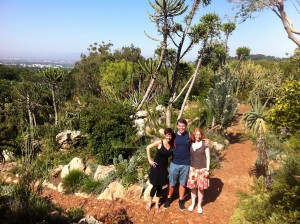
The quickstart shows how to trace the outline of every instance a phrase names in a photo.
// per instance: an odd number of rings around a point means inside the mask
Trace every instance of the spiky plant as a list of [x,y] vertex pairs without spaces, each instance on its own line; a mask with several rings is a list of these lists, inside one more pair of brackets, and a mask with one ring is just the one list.
[[268,100],[262,106],[262,103],[258,95],[251,95],[250,98],[251,111],[245,112],[240,122],[244,122],[245,128],[251,130],[252,134],[256,137],[257,141],[257,148],[259,152],[259,156],[260,158],[263,171],[263,175],[265,176],[266,180],[266,187],[270,189],[271,180],[271,176],[268,168],[269,164],[267,152],[266,142],[265,137],[267,133],[266,114],[266,107]]

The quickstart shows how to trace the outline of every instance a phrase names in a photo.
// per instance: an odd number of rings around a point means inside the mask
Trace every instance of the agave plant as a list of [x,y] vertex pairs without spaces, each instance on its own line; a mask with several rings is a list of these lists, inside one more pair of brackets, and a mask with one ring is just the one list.
[[250,130],[251,130],[254,135],[261,134],[266,134],[267,132],[266,119],[266,107],[268,100],[262,106],[262,104],[260,99],[258,95],[250,97],[250,99],[251,111],[245,112],[241,120],[241,122],[245,121],[245,127]]
[[255,95],[250,97],[250,99],[251,111],[244,113],[243,118],[242,116],[241,122],[244,121],[245,123],[244,122],[246,129],[247,129],[251,130],[254,135],[257,139],[257,148],[259,152],[259,155],[261,163],[263,170],[263,174],[265,177],[266,183],[266,187],[270,189],[271,180],[271,176],[268,167],[269,164],[268,159],[267,148],[265,142],[265,136],[267,133],[266,116],[265,118],[266,107],[268,100],[262,105],[261,101],[258,95]]

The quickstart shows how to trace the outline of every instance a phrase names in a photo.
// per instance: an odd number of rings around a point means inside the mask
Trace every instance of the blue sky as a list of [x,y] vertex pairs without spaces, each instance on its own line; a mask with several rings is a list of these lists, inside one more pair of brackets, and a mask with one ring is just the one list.
[[[95,42],[99,43],[103,41],[106,43],[110,42],[114,45],[112,49],[118,49],[124,46],[129,46],[133,44],[137,47],[141,48],[142,54],[146,57],[152,56],[157,43],[149,39],[144,33],[144,31],[153,36],[157,37],[155,28],[155,24],[151,23],[148,17],[148,12],[152,13],[153,9],[149,5],[148,0],[0,0],[0,25],[1,29],[0,42],[0,56],[19,57],[66,57],[79,58],[81,53],[85,53],[89,45]],[[272,11],[266,11],[257,18],[238,25],[231,37],[229,41],[230,55],[235,56],[235,50],[239,47],[245,46],[251,48],[251,54],[262,54],[280,57],[285,57],[287,53],[292,54],[296,46],[287,36],[280,21]],[[208,7],[204,9],[200,8],[194,22],[198,21],[201,15],[210,12],[216,12],[222,19],[226,15],[232,15],[232,4],[226,2],[226,0],[213,0],[213,3]],[[198,48],[196,48],[187,56],[187,60],[194,59]],[[193,1],[187,0],[187,4]]]

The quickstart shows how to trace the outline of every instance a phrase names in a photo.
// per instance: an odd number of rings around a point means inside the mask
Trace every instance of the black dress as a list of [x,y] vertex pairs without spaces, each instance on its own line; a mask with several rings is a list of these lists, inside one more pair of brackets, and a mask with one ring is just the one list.
[[168,182],[168,156],[169,158],[172,154],[172,146],[168,151],[164,146],[162,141],[161,148],[157,150],[154,160],[157,164],[156,167],[151,166],[150,175],[150,183],[153,185],[165,186]]

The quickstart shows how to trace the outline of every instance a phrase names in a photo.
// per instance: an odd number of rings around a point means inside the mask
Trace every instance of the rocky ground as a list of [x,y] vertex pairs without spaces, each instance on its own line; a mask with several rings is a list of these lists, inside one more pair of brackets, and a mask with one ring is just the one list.
[[[162,211],[159,215],[153,208],[149,213],[145,209],[145,203],[143,200],[135,201],[115,201],[97,200],[96,197],[83,198],[72,195],[63,195],[55,191],[45,190],[43,195],[51,197],[53,203],[60,205],[63,209],[70,209],[76,207],[82,207],[86,214],[99,218],[111,211],[121,208],[125,208],[133,223],[161,223],[166,224],[179,223],[183,224],[214,223],[221,223],[228,224],[235,207],[238,200],[237,196],[237,192],[242,191],[248,191],[252,181],[248,171],[252,168],[257,157],[257,153],[254,149],[250,141],[242,141],[239,137],[242,129],[238,123],[229,129],[231,137],[230,145],[222,154],[223,160],[222,167],[214,172],[210,180],[210,188],[205,191],[205,197],[203,205],[203,214],[198,214],[196,209],[192,212],[179,210],[178,205],[178,195],[175,194],[170,208],[166,210],[162,207]],[[242,114],[249,109],[242,105],[239,109],[239,114]],[[190,197],[188,191],[185,198],[186,204],[186,208],[190,203]]]

